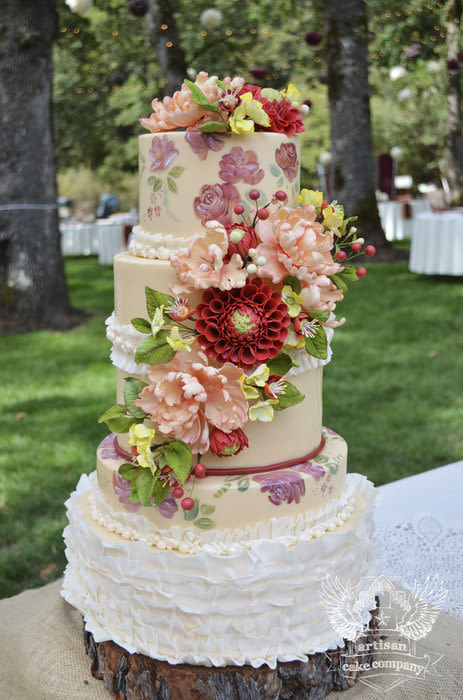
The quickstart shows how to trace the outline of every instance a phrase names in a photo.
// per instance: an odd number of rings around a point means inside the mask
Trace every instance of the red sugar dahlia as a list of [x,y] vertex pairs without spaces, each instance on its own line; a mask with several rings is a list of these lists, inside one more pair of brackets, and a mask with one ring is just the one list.
[[287,306],[282,300],[280,294],[274,291],[258,277],[248,281],[244,287],[221,291],[216,288],[210,288],[204,292],[202,299],[196,310],[198,318],[196,325],[199,343],[204,349],[207,356],[216,358],[222,362],[231,362],[243,368],[248,369],[276,356],[281,349],[287,337],[290,320]]
[[210,449],[217,457],[227,457],[240,453],[244,447],[248,447],[248,440],[244,432],[239,428],[227,433],[218,428],[214,428],[211,432],[209,437],[210,441]]

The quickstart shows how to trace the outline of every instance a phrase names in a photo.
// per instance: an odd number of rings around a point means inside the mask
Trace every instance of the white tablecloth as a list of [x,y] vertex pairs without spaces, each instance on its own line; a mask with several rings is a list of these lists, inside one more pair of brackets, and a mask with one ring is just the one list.
[[378,203],[378,208],[382,224],[387,240],[391,241],[396,240],[401,240],[407,238],[411,238],[416,217],[422,213],[430,211],[431,207],[428,199],[418,199],[409,201],[411,218],[406,218],[406,207],[404,202],[394,201],[382,202]]
[[413,272],[424,274],[463,275],[463,211],[456,210],[439,213],[423,213],[418,215],[414,224],[411,244],[409,268]]
[[96,255],[98,252],[98,228],[96,223],[70,222],[60,222],[61,242],[61,250],[63,256],[70,255]]
[[106,222],[99,222],[98,227],[98,258],[100,264],[112,264],[115,255],[125,250],[127,247],[124,234],[125,228],[125,224],[121,223],[113,223],[109,220]]

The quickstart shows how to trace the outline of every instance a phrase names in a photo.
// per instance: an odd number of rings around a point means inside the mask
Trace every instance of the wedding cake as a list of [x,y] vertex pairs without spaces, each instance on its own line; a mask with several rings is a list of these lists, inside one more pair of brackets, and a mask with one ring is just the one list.
[[[321,192],[300,189],[300,132],[304,129],[300,96],[293,86],[282,92],[245,85],[242,78],[219,80],[200,72],[194,83],[187,81],[173,97],[153,102],[154,114],[140,122],[150,131],[139,139],[140,221],[128,250],[114,259],[115,310],[106,323],[117,380],[117,403],[100,416],[111,431],[97,449],[97,471],[82,477],[66,505],[69,522],[64,533],[68,563],[61,595],[81,612],[96,642],[111,640],[122,648],[173,664],[274,666],[344,645],[343,638],[333,627],[321,600],[322,582],[330,575],[355,584],[375,572],[372,514],[375,490],[364,476],[346,473],[347,447],[342,437],[322,425],[322,372],[331,357],[331,340],[339,321],[334,312],[349,284],[366,272],[347,264],[365,245],[337,202],[326,203]],[[364,625],[376,603],[371,598],[363,600],[360,618]]]

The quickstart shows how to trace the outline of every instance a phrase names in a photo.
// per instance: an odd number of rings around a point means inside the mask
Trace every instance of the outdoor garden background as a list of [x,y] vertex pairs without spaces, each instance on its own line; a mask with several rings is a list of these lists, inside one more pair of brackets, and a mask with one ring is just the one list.
[[[117,0],[69,1],[76,13],[62,0],[8,0],[0,6],[0,151],[5,154],[0,167],[0,206],[40,196],[41,163],[26,167],[40,148],[40,137],[34,138],[28,87],[32,77],[24,75],[24,112],[20,111],[22,83],[16,76],[16,99],[8,98],[12,45],[19,53],[36,52],[35,68],[47,82],[46,47],[52,50],[54,73],[52,80],[53,117],[58,195],[72,199],[76,216],[94,215],[101,193],[116,192],[122,211],[137,206],[137,138],[142,132],[137,119],[150,113],[150,100],[165,93],[166,83],[177,72],[204,70],[220,76],[242,74],[251,82],[281,88],[293,82],[311,104],[303,137],[302,186],[319,189],[319,162],[336,149],[347,134],[329,130],[334,88],[347,116],[357,98],[370,104],[373,154],[396,152],[398,173],[412,175],[415,189],[420,183],[442,187],[442,177],[452,181],[453,204],[461,197],[463,162],[454,157],[461,145],[462,2],[393,2],[389,0],[305,2],[295,0],[192,1]],[[35,217],[33,225],[18,224],[21,214],[0,211],[0,413],[0,598],[60,577],[65,564],[62,531],[65,525],[64,503],[82,473],[95,469],[95,449],[107,430],[96,419],[114,399],[116,383],[103,323],[113,309],[112,267],[100,265],[96,257],[65,258],[62,281],[57,221]],[[378,259],[367,260],[368,275],[351,287],[341,307],[348,322],[335,333],[333,359],[324,372],[324,422],[348,440],[350,470],[362,473],[379,485],[463,458],[463,288],[461,277],[415,275],[408,270],[409,240],[387,246],[378,220],[365,212],[366,239],[376,242]],[[43,277],[50,283],[50,301],[39,307],[32,291],[24,302],[14,246],[8,260],[4,231],[16,227],[26,249],[30,242],[38,266],[54,261]],[[355,42],[360,28],[367,50],[368,81],[352,90],[330,54],[330,32]],[[6,141],[13,128],[22,135],[17,157]],[[354,166],[355,154],[341,158],[346,175]],[[366,24],[348,22],[345,12],[364,17]],[[449,115],[452,92],[457,95],[458,113]],[[7,264],[16,270],[17,282],[9,283]],[[14,192],[7,188],[13,173],[18,177]],[[360,201],[358,229],[362,232],[362,206]]]

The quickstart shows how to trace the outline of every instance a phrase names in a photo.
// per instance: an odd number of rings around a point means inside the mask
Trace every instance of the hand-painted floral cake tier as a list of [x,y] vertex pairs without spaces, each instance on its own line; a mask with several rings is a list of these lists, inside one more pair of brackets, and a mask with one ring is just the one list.
[[141,506],[130,502],[130,484],[119,475],[119,467],[129,458],[117,444],[117,435],[107,436],[97,450],[97,469],[100,494],[92,498],[92,513],[96,520],[109,529],[124,535],[128,539],[142,539],[158,547],[191,553],[202,550],[203,546],[219,554],[229,554],[245,543],[260,539],[267,529],[269,538],[277,538],[276,531],[280,531],[279,537],[294,544],[300,539],[312,539],[329,529],[334,529],[348,519],[354,509],[355,495],[353,487],[346,488],[347,445],[341,436],[324,428],[323,435],[325,442],[323,449],[311,459],[295,464],[291,460],[272,471],[231,474],[222,465],[223,476],[219,473],[186,485],[186,492],[191,493],[195,503],[193,510],[184,511],[172,494],[158,505]]

